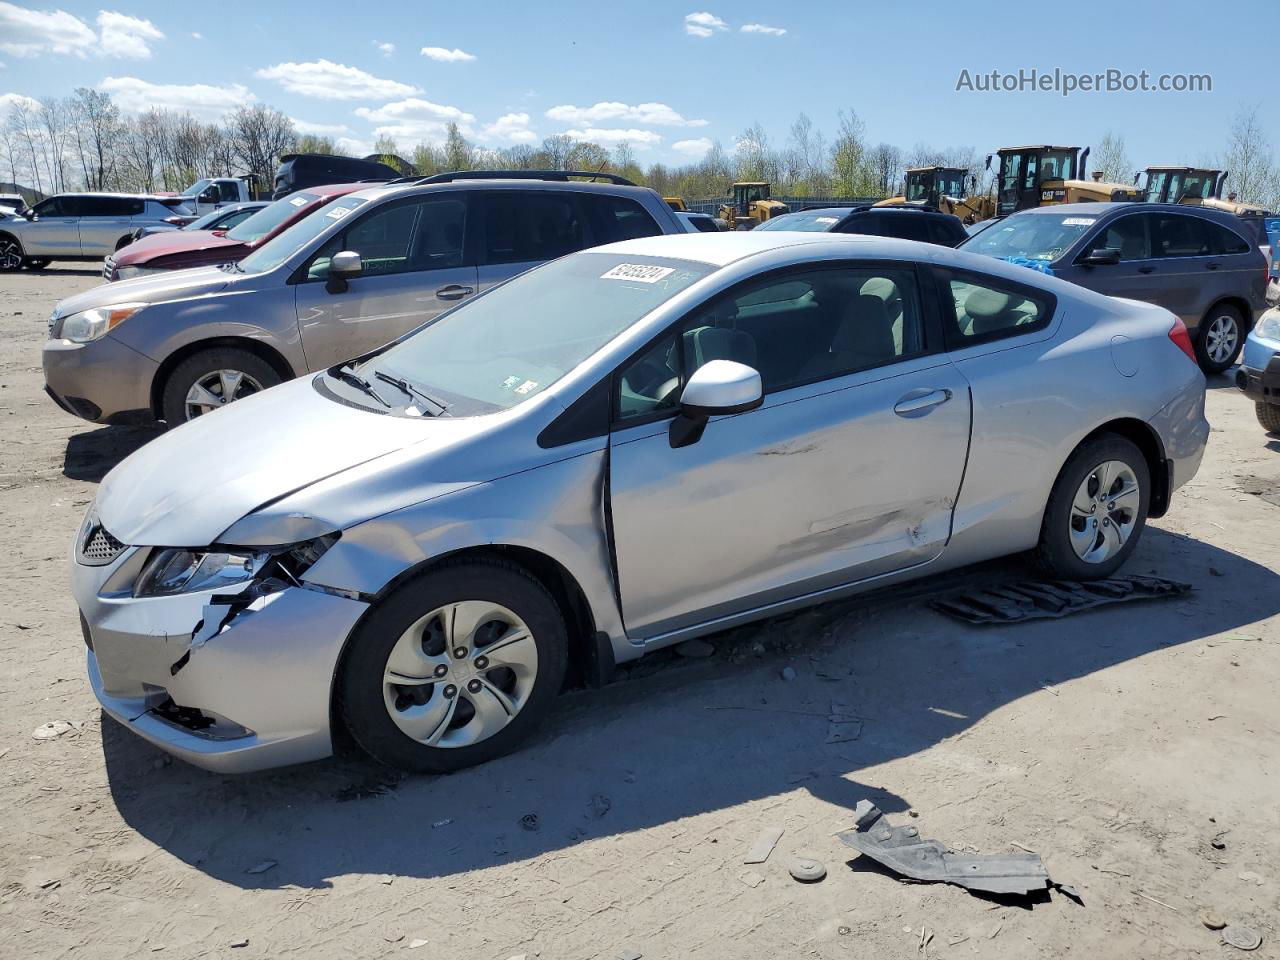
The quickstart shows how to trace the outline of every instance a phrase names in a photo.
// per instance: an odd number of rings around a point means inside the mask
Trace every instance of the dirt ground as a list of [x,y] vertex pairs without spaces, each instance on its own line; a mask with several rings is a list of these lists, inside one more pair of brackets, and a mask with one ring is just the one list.
[[[85,677],[82,641],[68,587],[68,545],[97,482],[117,460],[150,438],[148,431],[95,427],[64,414],[41,393],[40,346],[54,301],[98,282],[90,268],[0,278],[0,811],[0,956],[24,959],[78,957],[431,957],[647,958],[1228,957],[1239,953],[1200,921],[1205,910],[1256,929],[1265,940],[1254,956],[1280,958],[1280,576],[1280,441],[1263,434],[1249,405],[1224,376],[1210,384],[1211,447],[1199,476],[1149,528],[1127,571],[1157,573],[1194,584],[1186,599],[1115,606],[1055,621],[989,628],[960,625],[930,610],[918,593],[837,605],[713,638],[717,655],[700,661],[659,654],[602,691],[570,692],[532,744],[514,756],[446,778],[400,778],[359,759],[333,760],[251,777],[216,776],[173,761],[100,715]],[[861,797],[959,850],[1041,852],[1053,877],[1080,890],[1084,907],[1056,894],[1032,905],[981,898],[956,887],[902,883],[835,839]],[[786,858],[800,850],[827,864],[826,881],[804,886],[787,876]],[[833,700],[863,721],[857,739],[826,743]],[[742,856],[768,826],[786,829],[770,861],[748,868]],[[62,719],[80,726],[56,740],[33,739],[37,726]],[[984,579],[1020,571],[1011,561],[976,571]]]

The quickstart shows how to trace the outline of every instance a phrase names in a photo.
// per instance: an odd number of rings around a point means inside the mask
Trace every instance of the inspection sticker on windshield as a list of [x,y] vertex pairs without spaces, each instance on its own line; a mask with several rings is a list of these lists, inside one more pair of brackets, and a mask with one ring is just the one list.
[[289,203],[294,206],[297,207],[304,205],[308,202],[306,198],[301,196],[290,198]]
[[638,264],[624,264],[617,265],[602,275],[600,279],[625,280],[646,283],[657,283],[676,271],[673,268]]
[[1096,218],[1076,217],[1063,218],[1062,226],[1090,226],[1096,223]]
[[351,212],[350,208],[343,207],[339,207],[334,209],[327,211],[325,215],[328,218],[338,220],[346,216]]
[[833,224],[838,222],[838,218],[825,216],[814,217],[814,222],[828,224]]

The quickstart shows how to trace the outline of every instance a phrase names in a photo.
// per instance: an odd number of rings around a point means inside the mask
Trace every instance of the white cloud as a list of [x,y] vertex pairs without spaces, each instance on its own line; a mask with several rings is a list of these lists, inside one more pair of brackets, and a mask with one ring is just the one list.
[[538,140],[537,134],[529,128],[530,116],[526,113],[509,113],[502,116],[495,122],[487,125],[481,130],[481,138],[488,141],[512,143],[532,143]]
[[688,35],[703,38],[712,36],[715,32],[728,30],[728,24],[720,18],[708,12],[695,12],[685,16],[684,20],[685,30]]
[[421,49],[421,54],[432,60],[440,62],[467,62],[477,60],[476,56],[457,48],[450,49],[441,47],[428,46]]
[[341,137],[335,140],[335,147],[345,153],[356,156],[365,156],[373,153],[373,146],[370,142],[359,139],[347,137]]
[[164,35],[151,21],[130,16],[117,12],[103,10],[99,12],[96,22],[100,30],[99,46],[103,55],[118,58],[149,59],[151,55],[149,43],[165,39]]
[[290,118],[298,133],[305,135],[326,136],[334,136],[351,133],[350,127],[344,124],[327,124],[310,122],[294,118]]
[[671,145],[671,149],[679,153],[692,157],[702,157],[712,147],[712,141],[708,138],[689,139],[677,141]]
[[565,131],[568,136],[578,140],[590,141],[601,144],[614,144],[625,141],[635,145],[646,146],[661,143],[662,136],[651,131],[638,129],[614,129],[586,128]]
[[395,44],[388,42],[380,42],[374,41],[374,45],[383,55],[388,57],[395,53]]
[[709,122],[703,119],[687,119],[664,103],[642,103],[634,106],[619,102],[597,102],[588,108],[571,105],[557,105],[546,111],[546,117],[560,122],[578,125],[587,125],[611,122],[628,122],[646,125],[687,126],[705,126]]
[[204,40],[202,33],[198,32],[192,32],[190,35],[192,39],[199,40]]
[[463,135],[473,135],[476,117],[453,106],[436,104],[420,98],[408,98],[403,100],[386,104],[377,108],[356,108],[355,114],[375,125],[374,134],[378,136],[386,135],[411,143],[422,141],[433,143],[444,142],[448,122],[457,123]]
[[256,100],[254,94],[241,84],[231,84],[220,86],[201,84],[156,84],[133,77],[107,77],[100,83],[101,89],[111,95],[123,112],[140,113],[155,107],[161,107],[178,112],[189,112],[195,117],[206,120],[216,120],[240,105]]
[[417,88],[397,81],[377,77],[357,68],[322,59],[304,63],[285,62],[256,71],[257,77],[278,81],[286,91],[304,96],[330,100],[383,99],[406,96],[420,92]]
[[787,33],[787,29],[756,23],[744,24],[740,29],[741,32],[746,33],[762,34],[774,36],[782,36]]
[[40,106],[39,102],[33,98],[22,94],[12,93],[0,94],[0,116],[6,115],[11,108],[20,104],[27,106],[30,110],[38,110]]
[[34,57],[43,53],[72,54],[83,57],[97,45],[97,35],[83,20],[62,10],[40,11],[17,6],[7,2],[0,2],[0,50],[18,57]]

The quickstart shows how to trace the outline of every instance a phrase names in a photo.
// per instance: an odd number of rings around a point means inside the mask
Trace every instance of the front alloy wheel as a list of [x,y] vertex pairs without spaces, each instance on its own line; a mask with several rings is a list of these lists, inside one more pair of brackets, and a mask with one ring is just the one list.
[[357,745],[386,765],[417,772],[448,772],[486,761],[512,750],[550,710],[565,678],[568,645],[565,621],[555,600],[540,583],[521,568],[492,558],[439,565],[407,581],[374,607],[351,638],[341,664],[336,692],[338,712]]
[[261,391],[264,387],[254,377],[240,370],[228,369],[217,369],[206,374],[195,381],[187,392],[185,408],[187,421],[230,403]]
[[22,250],[17,241],[9,238],[0,241],[0,271],[16,271],[22,268],[23,261]]

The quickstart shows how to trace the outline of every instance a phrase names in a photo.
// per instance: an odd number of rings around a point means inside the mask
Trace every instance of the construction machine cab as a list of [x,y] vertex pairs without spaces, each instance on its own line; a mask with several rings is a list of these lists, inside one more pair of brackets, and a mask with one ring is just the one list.
[[903,197],[905,203],[916,203],[938,208],[942,197],[962,198],[968,195],[966,180],[968,175],[967,169],[939,166],[912,168],[907,170]]
[[771,199],[771,185],[767,182],[737,182],[732,185],[732,202],[720,206],[719,217],[726,222],[729,230],[750,229],[764,221],[789,212],[788,206],[784,203]]
[[[1136,185],[1104,182],[1100,171],[1091,179],[1085,179],[1085,170],[1090,149],[1073,146],[1037,145],[1001,148],[997,152],[999,163],[996,178],[997,216],[1006,216],[1017,211],[1041,206],[1090,201],[1116,202],[1141,200],[1142,194]],[[992,157],[988,155],[987,164],[990,170]]]
[[1237,201],[1234,193],[1222,198],[1228,173],[1221,170],[1188,166],[1153,166],[1138,174],[1138,178],[1146,177],[1142,190],[1147,202],[1170,203],[1199,206],[1221,210],[1245,217],[1263,217],[1267,211],[1262,206]]

